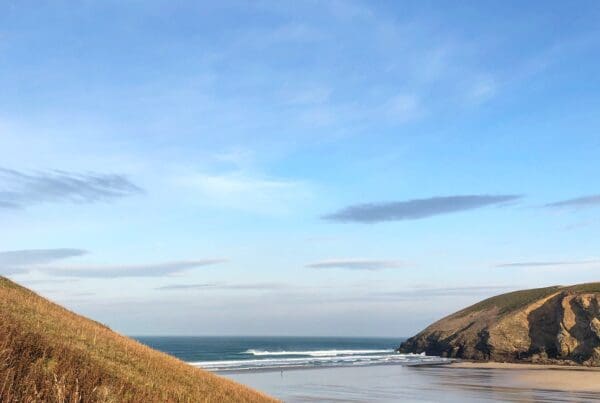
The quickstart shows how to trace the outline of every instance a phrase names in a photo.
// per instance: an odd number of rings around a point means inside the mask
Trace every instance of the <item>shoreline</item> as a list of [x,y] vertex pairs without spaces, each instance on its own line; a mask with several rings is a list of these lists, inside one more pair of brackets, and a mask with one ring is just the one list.
[[[452,362],[450,358],[447,362],[440,361],[411,363],[405,362],[381,362],[358,365],[352,363],[332,365],[324,365],[320,366],[312,365],[283,366],[261,367],[231,368],[233,369],[213,369],[200,366],[195,367],[218,374],[237,373],[262,372],[275,372],[296,371],[311,370],[316,369],[355,368],[389,366],[395,366],[411,368],[422,367],[434,367],[438,366],[442,367],[450,365]],[[189,362],[185,362],[189,365],[196,366]]]
[[396,363],[359,366],[304,367],[272,368],[257,368],[241,370],[221,371],[210,371],[221,376],[228,376],[276,373],[291,373],[301,371],[308,371],[316,369],[326,370],[345,369],[364,369],[380,367],[400,366],[407,369],[430,369],[437,368],[451,372],[457,371],[470,370],[499,371],[505,374],[513,385],[519,387],[550,391],[569,392],[600,393],[600,367],[570,366],[521,363],[486,362],[468,361],[457,361],[448,363],[425,364],[415,365],[400,365]]
[[432,367],[437,366],[442,367],[451,365],[448,363],[433,363],[415,364],[409,365],[397,363],[372,363],[374,364],[362,365],[354,365],[350,364],[344,365],[316,366],[296,366],[259,368],[261,367],[239,369],[239,368],[228,370],[214,370],[198,367],[204,370],[212,372],[216,374],[240,374],[258,372],[256,373],[269,372],[275,372],[277,373],[291,371],[300,371],[320,369],[352,368],[386,367],[394,366],[410,368],[425,367]]
[[[578,371],[593,372],[600,374],[600,367],[591,367],[576,365],[543,364],[523,363],[512,363],[485,361],[454,360],[450,362],[439,362],[406,364],[394,362],[392,363],[376,363],[364,365],[354,365],[350,364],[344,365],[318,366],[301,366],[275,367],[255,367],[251,368],[217,369],[215,370],[198,366],[196,367],[218,374],[240,374],[252,372],[275,372],[298,371],[318,369],[353,368],[369,367],[388,366],[400,366],[408,368],[415,368],[436,367],[452,369],[478,369],[522,371],[549,370],[560,371],[569,371],[574,372]],[[193,366],[191,363],[186,363]]]
[[517,364],[507,365],[500,363],[464,363],[430,366],[372,365],[364,366],[317,367],[282,371],[254,371],[220,374],[228,378],[286,401],[337,401],[352,402],[441,401],[456,403],[477,403],[483,401],[543,401],[547,402],[596,401],[600,395],[600,371],[575,368],[550,368]]
[[449,362],[431,362],[408,364],[394,362],[386,363],[378,363],[362,365],[355,365],[349,364],[318,366],[303,365],[282,367],[260,367],[246,368],[224,369],[212,369],[201,367],[196,367],[212,372],[220,374],[235,373],[262,372],[301,371],[305,370],[329,368],[358,368],[388,366],[399,366],[409,368],[422,368],[429,367],[472,369],[494,369],[524,371],[548,370],[565,371],[577,371],[596,372],[600,374],[600,367],[588,367],[581,365],[536,364],[527,363],[484,361],[463,361],[458,360]]

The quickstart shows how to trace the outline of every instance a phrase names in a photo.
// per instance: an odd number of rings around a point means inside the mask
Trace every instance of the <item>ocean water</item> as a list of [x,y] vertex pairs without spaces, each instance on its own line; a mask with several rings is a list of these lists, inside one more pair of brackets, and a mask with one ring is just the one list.
[[447,361],[441,358],[409,354],[399,354],[394,351],[402,340],[397,338],[326,338],[304,337],[136,337],[139,341],[153,348],[165,352],[191,364],[208,370],[220,372],[231,371],[266,370],[274,370],[352,366],[387,365],[414,365],[424,363],[434,363]]
[[540,370],[518,370],[453,368],[437,365],[421,365],[447,363],[443,358],[418,355],[401,355],[394,351],[402,339],[364,338],[249,337],[136,337],[144,344],[177,357],[193,365],[209,370],[288,402],[451,402],[455,403],[480,402],[600,402],[598,394],[587,392],[553,390],[547,386],[541,387],[528,381],[526,375],[540,375]]

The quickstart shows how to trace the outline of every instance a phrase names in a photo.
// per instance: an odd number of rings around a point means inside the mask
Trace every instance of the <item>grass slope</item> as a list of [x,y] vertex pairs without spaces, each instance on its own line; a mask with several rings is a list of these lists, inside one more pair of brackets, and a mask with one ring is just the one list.
[[536,301],[551,295],[559,291],[561,287],[553,286],[551,287],[523,290],[502,294],[489,298],[457,312],[456,316],[463,316],[472,313],[486,310],[492,308],[497,308],[500,315],[509,313],[526,306]]
[[492,308],[497,308],[500,315],[507,314],[522,308],[538,300],[542,299],[560,291],[564,292],[585,293],[591,293],[600,292],[600,283],[586,283],[572,286],[554,286],[542,288],[523,290],[498,295],[487,299],[468,307],[456,313],[456,317],[464,316],[471,313],[482,311]]
[[210,402],[217,401],[254,402],[273,401],[268,397],[248,388],[186,364],[172,357],[149,348],[135,341],[114,332],[105,326],[69,311],[0,276],[0,402]]

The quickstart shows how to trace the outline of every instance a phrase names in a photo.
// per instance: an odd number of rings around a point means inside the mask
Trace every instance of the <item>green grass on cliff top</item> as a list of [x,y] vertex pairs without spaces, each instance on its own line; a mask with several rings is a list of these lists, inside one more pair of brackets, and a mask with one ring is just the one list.
[[577,285],[566,287],[567,290],[575,292],[584,293],[600,293],[600,282],[596,282],[598,283],[589,283]]
[[581,293],[585,293],[589,292],[596,293],[600,293],[600,282],[598,283],[590,283],[564,287],[562,286],[556,286],[526,290],[516,291],[492,297],[466,308],[461,311],[457,312],[457,316],[460,317],[473,313],[489,309],[495,307],[499,309],[499,314],[502,315],[512,312],[538,300],[549,296],[558,291],[567,291]]

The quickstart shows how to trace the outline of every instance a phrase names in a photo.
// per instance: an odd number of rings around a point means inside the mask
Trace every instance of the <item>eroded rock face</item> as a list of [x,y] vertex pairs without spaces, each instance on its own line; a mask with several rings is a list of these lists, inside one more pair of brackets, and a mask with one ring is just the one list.
[[515,362],[520,361],[541,363],[568,364],[579,364],[593,366],[600,366],[600,284],[588,284],[574,287],[553,287],[507,294],[489,299],[441,320],[435,323],[417,335],[409,339],[400,346],[399,351],[467,359]]

